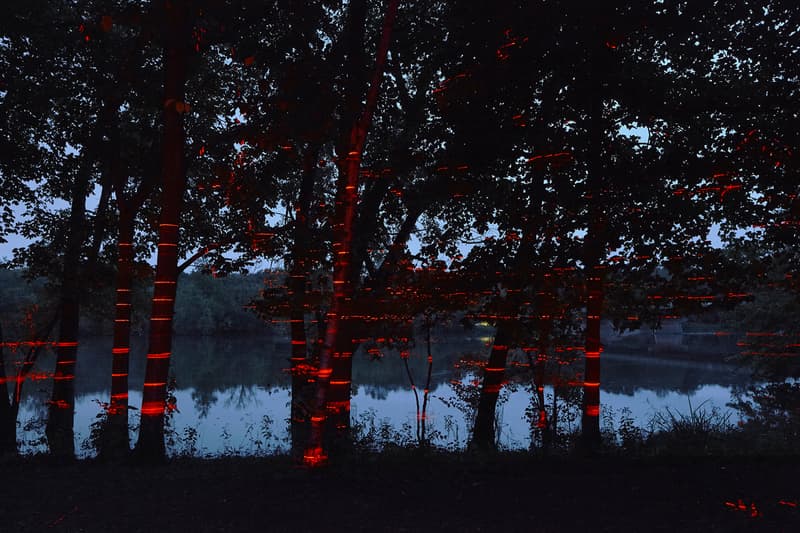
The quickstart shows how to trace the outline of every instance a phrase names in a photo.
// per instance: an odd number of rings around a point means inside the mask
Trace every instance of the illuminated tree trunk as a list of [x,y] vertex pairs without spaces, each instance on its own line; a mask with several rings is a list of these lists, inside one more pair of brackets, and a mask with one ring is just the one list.
[[349,427],[349,415],[352,366],[352,334],[349,317],[352,306],[352,266],[353,224],[358,201],[357,194],[361,158],[377,101],[398,6],[400,0],[390,0],[383,22],[382,31],[373,74],[363,111],[360,118],[351,128],[348,155],[339,167],[340,175],[337,186],[333,250],[335,255],[333,278],[333,300],[328,313],[324,343],[320,355],[320,364],[317,377],[316,409],[312,418],[310,443],[303,458],[307,464],[317,464],[325,460],[326,454],[323,448],[323,434],[330,413],[334,427],[338,427],[345,432]]
[[191,27],[187,3],[173,0],[164,2],[167,23],[165,57],[164,130],[162,169],[162,193],[156,273],[150,322],[149,342],[143,391],[140,432],[135,452],[138,457],[147,461],[162,461],[165,455],[164,430],[166,393],[172,342],[172,326],[178,271],[177,247],[179,232],[179,218],[186,181],[184,162],[185,137],[182,114],[188,110],[184,101],[186,66]]
[[[484,377],[476,416],[474,432],[470,448],[482,450],[492,450],[496,448],[495,435],[496,406],[505,376],[505,368],[509,345],[512,339],[511,330],[516,324],[516,314],[521,301],[509,292],[505,305],[507,318],[498,321],[497,330],[489,360],[484,368]],[[531,171],[531,198],[528,216],[530,217],[525,225],[523,237],[515,259],[510,288],[515,289],[514,294],[519,294],[522,288],[531,281],[531,264],[535,258],[533,240],[540,228],[544,226],[543,211],[541,204],[544,193],[544,185],[542,179],[537,177],[535,172]]]
[[[537,167],[540,163],[535,163],[528,172],[530,183],[528,190],[528,210],[522,226],[523,234],[514,264],[512,288],[517,290],[516,294],[528,284],[537,281],[533,278],[536,271],[533,264],[537,259],[535,241],[541,232],[551,221],[546,218],[544,203],[547,194],[544,179],[544,171]],[[485,369],[483,387],[475,421],[476,426],[471,445],[485,449],[494,449],[496,445],[494,441],[494,419],[497,408],[497,401],[505,374],[505,366],[508,349],[507,345],[502,351],[502,355],[493,349]],[[534,138],[532,146],[548,145],[544,132],[549,121],[555,118],[556,109],[554,105],[562,86],[557,76],[551,76],[546,82],[542,92],[542,102],[537,120],[540,131]],[[511,340],[511,336],[505,332],[501,334],[501,330],[516,326],[516,322],[508,321],[499,323],[495,341],[505,345]],[[506,314],[510,317],[516,314],[521,302],[509,294]],[[539,261],[547,255],[539,253]]]
[[496,444],[495,440],[496,432],[495,420],[496,416],[496,407],[500,391],[502,387],[505,375],[505,366],[511,338],[509,330],[510,326],[510,320],[500,320],[498,325],[488,362],[484,368],[484,377],[477,411],[472,439],[469,446],[473,449],[482,450],[493,450]]
[[98,140],[95,135],[84,149],[83,162],[73,185],[70,211],[64,256],[62,265],[59,310],[59,330],[52,392],[48,405],[48,419],[45,431],[51,456],[61,459],[74,459],[74,374],[77,355],[80,305],[80,288],[79,273],[81,254],[84,238],[84,229],[86,209],[85,204],[89,186],[89,177],[93,164],[94,143]]
[[430,389],[431,385],[433,361],[431,349],[431,316],[426,316],[426,327],[427,363],[427,374],[423,397],[423,404],[421,418],[421,433],[420,444],[423,446],[428,446],[426,433],[427,423],[427,411]]
[[535,361],[529,360],[531,368],[537,403],[538,415],[536,425],[537,430],[541,433],[543,450],[548,450],[551,442],[551,430],[549,426],[545,401],[544,386],[550,339],[552,332],[554,306],[549,282],[552,275],[547,272],[544,276],[542,290],[540,294],[539,317],[539,332],[538,347]]
[[130,446],[128,433],[129,371],[132,301],[132,290],[134,255],[134,221],[136,213],[152,190],[154,180],[150,174],[146,175],[133,198],[127,198],[125,191],[128,177],[122,163],[120,133],[118,123],[109,134],[111,146],[110,150],[109,175],[114,188],[117,208],[119,213],[118,228],[118,249],[115,300],[115,316],[113,334],[111,387],[107,421],[99,454],[103,456],[116,459],[126,457],[130,451]]
[[309,374],[306,369],[308,359],[308,341],[306,331],[305,317],[308,307],[306,300],[306,286],[311,265],[308,250],[311,240],[309,219],[315,179],[314,165],[316,161],[317,147],[309,147],[304,159],[304,172],[299,196],[295,206],[295,216],[294,239],[292,251],[292,263],[289,282],[291,351],[290,368],[292,378],[291,393],[291,426],[292,448],[294,456],[301,456],[308,440],[309,405],[313,400],[313,394],[309,393]]
[[[599,449],[601,441],[600,426],[600,384],[601,376],[600,356],[601,350],[600,331],[603,302],[603,262],[605,247],[605,231],[603,225],[602,203],[600,197],[602,187],[601,170],[601,152],[603,140],[603,127],[602,123],[603,101],[600,83],[596,83],[596,87],[592,92],[588,130],[589,131],[588,176],[589,225],[587,233],[584,238],[584,263],[586,279],[587,301],[586,305],[585,362],[582,408],[582,445],[585,451],[590,453]],[[598,68],[595,61],[592,68]],[[593,74],[594,82],[598,75]]]
[[118,198],[119,214],[119,234],[116,285],[115,317],[113,335],[111,389],[108,416],[108,422],[102,454],[117,457],[123,456],[129,452],[128,425],[128,383],[130,347],[131,317],[132,275],[134,257],[133,244],[134,233],[132,212]]
[[583,390],[582,440],[587,451],[592,451],[598,449],[600,444],[600,425],[599,421],[600,409],[600,355],[601,351],[600,332],[600,325],[603,302],[603,283],[602,268],[596,264],[589,268],[587,284],[588,295],[587,308],[585,350],[585,364]]

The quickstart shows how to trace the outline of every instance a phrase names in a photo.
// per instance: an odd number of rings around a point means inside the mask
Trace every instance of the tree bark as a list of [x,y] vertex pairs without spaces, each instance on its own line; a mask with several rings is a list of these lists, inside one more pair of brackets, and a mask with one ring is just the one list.
[[[537,268],[532,267],[537,255],[534,244],[541,231],[553,224],[548,220],[546,211],[543,205],[547,193],[544,181],[544,175],[534,167],[528,172],[530,183],[528,190],[528,212],[522,226],[522,239],[514,261],[514,270],[509,288],[514,289],[517,295],[529,282],[540,283],[533,275],[543,273],[550,266],[541,263]],[[476,428],[472,438],[479,437],[481,441],[475,441],[474,446],[479,449],[495,449],[494,429],[489,433],[489,423],[493,426],[499,392],[493,390],[502,384],[504,377],[507,347],[501,362],[500,353],[495,353],[494,348],[487,364],[476,419]],[[557,111],[555,103],[562,84],[555,74],[545,84],[542,94],[542,102],[539,119],[545,124],[554,118]],[[514,325],[510,317],[516,314],[521,302],[515,297],[509,295],[506,309],[510,319],[499,323],[495,343],[501,335],[501,329],[508,329]],[[544,133],[537,133],[533,139],[533,146],[546,145]],[[511,340],[509,334],[503,333],[501,340],[504,345]],[[477,427],[479,419],[482,426],[479,431]],[[549,245],[544,244],[545,251]]]
[[118,197],[119,215],[119,229],[115,303],[115,315],[113,337],[111,387],[107,426],[101,455],[114,458],[123,457],[129,453],[128,420],[129,361],[130,353],[132,276],[134,256],[133,245],[134,230],[133,223],[133,214]]
[[177,245],[179,234],[179,219],[186,183],[184,160],[185,135],[182,114],[187,111],[184,99],[187,70],[187,59],[191,27],[189,20],[189,7],[185,1],[172,0],[163,2],[167,25],[165,36],[165,54],[164,133],[162,167],[162,194],[156,274],[150,323],[149,346],[147,357],[141,414],[141,426],[135,451],[138,458],[145,461],[162,461],[165,457],[164,429],[167,385],[172,341],[172,327],[178,271]]
[[9,380],[6,373],[5,363],[4,337],[1,322],[0,325],[0,457],[3,457],[16,455],[17,450],[16,445],[16,411],[12,402],[9,397],[8,386]]
[[316,173],[314,167],[318,150],[316,146],[309,146],[304,158],[303,177],[299,194],[295,207],[294,241],[292,249],[292,262],[289,281],[291,350],[290,365],[291,377],[291,434],[293,456],[300,458],[308,442],[309,407],[313,400],[313,394],[309,392],[308,351],[308,340],[306,332],[305,316],[308,309],[306,298],[306,288],[311,265],[308,250],[311,241],[310,214]]
[[[335,256],[333,277],[334,291],[332,304],[328,313],[324,343],[320,355],[320,364],[317,376],[317,393],[315,414],[312,418],[310,445],[303,457],[307,464],[318,464],[325,461],[326,453],[323,448],[323,436],[329,413],[337,434],[347,435],[349,427],[349,417],[352,365],[352,321],[350,317],[352,305],[352,263],[353,225],[358,200],[357,193],[361,158],[377,101],[398,6],[400,0],[390,0],[383,22],[381,36],[372,78],[361,117],[353,125],[350,131],[347,156],[339,167],[340,175],[338,179],[333,248]],[[359,7],[363,8],[363,2],[358,2]]]
[[420,445],[424,446],[428,445],[426,432],[427,426],[427,410],[432,377],[433,359],[431,349],[431,321],[430,317],[426,317],[426,334],[427,356],[427,372],[423,398],[423,404],[421,418],[421,432]]
[[80,310],[80,261],[85,234],[84,227],[86,220],[86,199],[88,192],[96,144],[99,140],[99,123],[95,132],[84,148],[83,159],[71,191],[71,203],[64,256],[62,265],[59,310],[59,325],[58,342],[56,348],[56,360],[51,397],[48,403],[48,419],[45,430],[51,455],[56,458],[66,460],[74,458],[74,375],[78,349],[79,314]]
[[497,401],[502,387],[505,375],[504,371],[511,338],[510,331],[511,324],[509,318],[498,321],[496,333],[488,361],[484,369],[484,377],[476,415],[473,433],[470,445],[471,449],[486,451],[495,449],[496,443],[496,426],[495,422]]
[[603,301],[603,262],[606,238],[603,221],[602,202],[600,196],[602,189],[602,167],[601,154],[603,139],[603,106],[602,85],[599,81],[598,53],[592,62],[592,84],[594,88],[591,95],[588,126],[589,141],[588,154],[588,188],[589,201],[588,214],[589,218],[588,231],[584,238],[584,263],[587,295],[585,345],[584,349],[585,357],[582,409],[582,447],[586,453],[595,453],[601,445],[600,421],[600,355],[601,351],[600,330]]
[[546,452],[549,448],[551,441],[551,430],[547,415],[547,410],[545,402],[544,387],[548,354],[552,332],[554,306],[550,285],[551,273],[543,274],[542,290],[540,294],[539,317],[539,332],[538,347],[535,361],[530,361],[538,409],[537,430],[541,432],[542,447]]

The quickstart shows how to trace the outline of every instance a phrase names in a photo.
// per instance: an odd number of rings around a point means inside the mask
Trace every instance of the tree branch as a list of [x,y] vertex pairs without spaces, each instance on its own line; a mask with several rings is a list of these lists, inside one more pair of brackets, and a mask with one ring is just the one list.
[[178,275],[182,274],[187,268],[197,260],[203,257],[212,251],[221,248],[225,243],[213,243],[199,250],[194,254],[188,258],[179,266],[177,271]]

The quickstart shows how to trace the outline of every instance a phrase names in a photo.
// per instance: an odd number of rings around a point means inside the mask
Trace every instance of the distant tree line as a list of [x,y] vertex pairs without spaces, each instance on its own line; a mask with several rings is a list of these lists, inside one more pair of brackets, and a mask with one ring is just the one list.
[[[179,336],[220,336],[229,335],[268,336],[276,333],[285,335],[288,331],[288,324],[266,323],[255,315],[249,305],[263,288],[265,277],[280,279],[282,274],[262,272],[214,278],[206,274],[194,272],[185,274],[180,277],[176,301],[176,318],[173,332]],[[25,337],[25,310],[37,306],[36,313],[42,314],[53,299],[53,294],[47,290],[45,280],[26,281],[21,272],[12,270],[0,270],[0,279],[4,295],[0,316],[8,339],[17,339]],[[82,309],[80,320],[82,335],[95,336],[113,335],[113,292],[110,287],[105,287],[103,291],[99,291]],[[144,283],[134,285],[133,301],[140,303],[135,307],[131,322],[132,334],[141,336],[146,334],[149,320],[145,303],[152,297],[152,286]]]

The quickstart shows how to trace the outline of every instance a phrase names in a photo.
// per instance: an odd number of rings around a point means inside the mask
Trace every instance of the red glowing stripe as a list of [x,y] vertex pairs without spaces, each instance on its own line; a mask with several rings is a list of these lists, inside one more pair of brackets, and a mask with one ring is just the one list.
[[528,159],[527,162],[530,163],[542,159],[547,159],[559,157],[568,157],[572,154],[569,152],[561,152],[557,153],[553,153],[534,156]]
[[112,348],[112,354],[126,354],[130,352],[129,348]]
[[161,353],[148,353],[147,355],[147,359],[169,359],[171,354],[171,352],[163,352]]
[[585,410],[585,415],[589,417],[598,417],[600,413],[600,409],[598,405],[588,405]]
[[151,405],[143,406],[141,410],[142,415],[149,416],[155,416],[160,415],[164,413],[164,405],[162,404],[159,405],[158,402],[152,402],[157,405]]
[[600,384],[599,382],[584,382],[583,385],[584,387],[591,388],[597,388],[601,385]]
[[159,387],[166,386],[166,382],[145,382],[143,387]]
[[341,401],[334,401],[328,402],[327,406],[329,410],[331,410],[335,412],[348,411],[350,410],[350,400],[343,400]]

